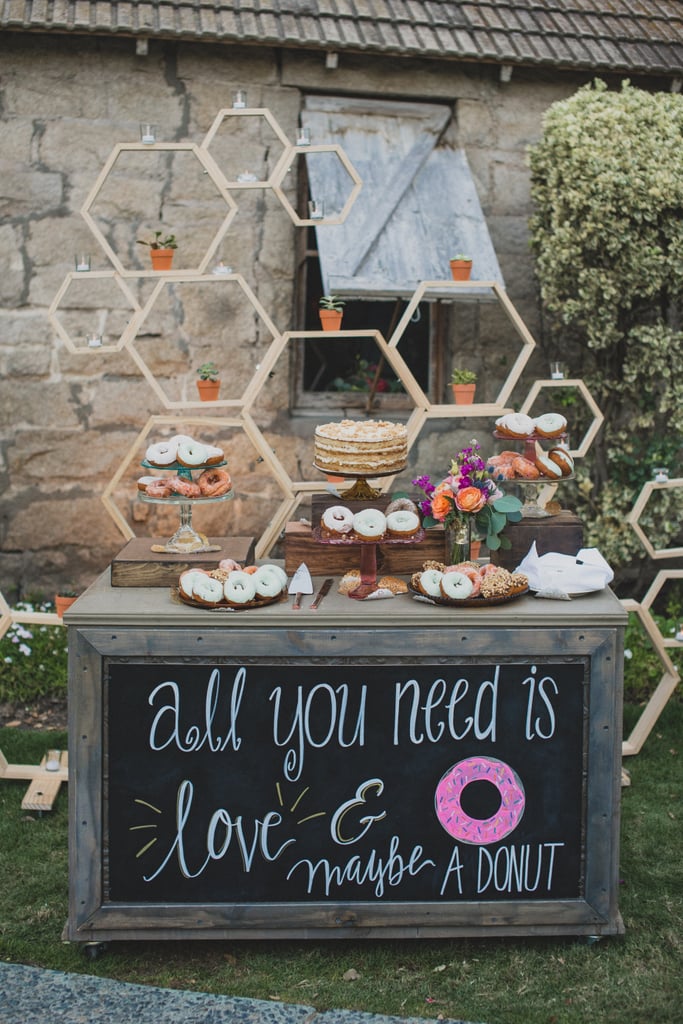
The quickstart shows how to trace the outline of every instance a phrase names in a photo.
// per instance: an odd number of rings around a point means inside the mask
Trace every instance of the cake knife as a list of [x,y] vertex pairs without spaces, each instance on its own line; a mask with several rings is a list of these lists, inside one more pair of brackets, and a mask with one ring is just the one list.
[[321,586],[314,600],[311,604],[309,610],[316,610],[331,587],[333,582],[333,578],[327,578]]
[[289,593],[295,595],[294,601],[292,605],[292,610],[299,610],[301,607],[301,599],[304,594],[313,594],[313,585],[309,570],[305,563],[301,563],[291,579],[289,589]]

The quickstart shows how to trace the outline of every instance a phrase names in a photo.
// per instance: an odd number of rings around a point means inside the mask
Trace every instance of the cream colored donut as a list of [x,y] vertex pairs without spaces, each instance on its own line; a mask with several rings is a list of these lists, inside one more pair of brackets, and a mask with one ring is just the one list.
[[534,420],[529,416],[522,413],[509,413],[499,418],[495,423],[498,433],[508,437],[523,438],[531,436],[534,431]]
[[195,600],[208,605],[216,605],[222,601],[224,595],[223,584],[218,580],[207,574],[197,574],[193,582],[192,589],[192,595]]
[[560,445],[549,450],[547,454],[549,459],[557,464],[561,470],[563,476],[568,476],[572,474],[574,470],[574,462],[573,458],[569,452],[565,447]]
[[171,441],[163,441],[150,445],[147,449],[145,455],[145,460],[152,465],[162,467],[167,467],[176,463],[177,449],[177,445]]
[[268,565],[263,565],[258,568],[256,572],[251,577],[254,583],[256,594],[258,597],[270,599],[277,597],[282,593],[283,586],[278,573],[274,571],[275,567]]
[[207,455],[207,450],[206,446],[198,442],[190,440],[182,442],[178,444],[176,457],[178,462],[182,465],[189,468],[195,468],[204,465]]
[[441,581],[443,574],[440,570],[434,569],[425,570],[420,574],[419,583],[420,588],[425,595],[432,597],[441,597]]
[[249,574],[239,570],[235,570],[230,573],[228,578],[223,585],[224,596],[228,603],[235,605],[242,605],[254,600],[256,593],[256,588],[254,580],[254,574]]
[[440,586],[442,596],[451,600],[464,600],[472,595],[474,588],[473,581],[465,574],[457,571],[453,571],[444,574],[441,579]]
[[565,431],[567,424],[567,420],[563,415],[556,413],[548,413],[536,417],[534,421],[534,427],[536,432],[541,436],[550,438],[559,436]]
[[379,540],[384,536],[387,526],[386,516],[378,509],[367,508],[360,511],[353,516],[353,531],[358,538],[364,540]]
[[185,571],[180,575],[179,582],[179,588],[186,597],[192,598],[195,580],[200,577],[209,575],[204,570],[198,569],[190,569]]
[[339,505],[328,507],[323,513],[321,522],[324,529],[331,535],[339,534],[343,535],[350,534],[353,528],[353,514],[349,508]]
[[386,517],[386,521],[388,532],[396,536],[407,537],[415,535],[420,530],[420,519],[416,512],[407,510],[398,510],[389,513]]

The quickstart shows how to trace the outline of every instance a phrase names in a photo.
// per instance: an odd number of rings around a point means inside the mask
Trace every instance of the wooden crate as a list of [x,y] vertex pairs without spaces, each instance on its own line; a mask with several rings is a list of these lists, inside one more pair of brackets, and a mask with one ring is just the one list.
[[[339,546],[320,544],[313,538],[311,526],[298,522],[289,522],[285,529],[285,569],[288,574],[292,574],[302,562],[306,563],[312,575],[341,575],[360,566],[360,544]],[[378,573],[408,575],[421,569],[424,561],[428,559],[443,561],[445,553],[444,529],[436,528],[426,532],[424,540],[414,545],[378,545],[377,563]]]
[[180,573],[190,568],[215,569],[222,558],[232,558],[243,564],[253,563],[255,556],[255,541],[253,537],[211,538],[210,543],[218,547],[218,551],[186,553],[153,552],[152,545],[163,545],[165,541],[152,538],[134,538],[128,542],[111,563],[111,587],[168,587],[177,584]]
[[512,548],[491,552],[490,559],[493,564],[499,565],[509,570],[514,570],[527,554],[534,540],[539,556],[551,552],[574,555],[583,547],[583,523],[573,512],[563,511],[556,515],[543,518],[528,518],[506,526],[504,534],[511,542]]

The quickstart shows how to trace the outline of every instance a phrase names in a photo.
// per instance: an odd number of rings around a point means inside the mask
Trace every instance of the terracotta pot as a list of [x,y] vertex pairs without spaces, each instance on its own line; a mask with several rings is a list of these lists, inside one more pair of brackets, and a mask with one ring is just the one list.
[[55,609],[58,616],[62,618],[67,609],[78,599],[74,596],[69,596],[55,595]]
[[171,249],[150,249],[150,253],[152,264],[153,271],[167,271],[171,269],[175,250]]
[[200,400],[205,402],[217,400],[219,396],[220,380],[215,381],[205,380],[198,380],[196,382]]
[[453,280],[469,280],[471,275],[472,265],[472,261],[457,260],[453,259],[450,262],[450,267]]
[[456,404],[470,405],[473,404],[476,388],[476,383],[470,384],[453,384],[452,387],[454,398]]
[[343,316],[343,311],[320,309],[319,314],[321,324],[323,331],[336,331],[340,330]]

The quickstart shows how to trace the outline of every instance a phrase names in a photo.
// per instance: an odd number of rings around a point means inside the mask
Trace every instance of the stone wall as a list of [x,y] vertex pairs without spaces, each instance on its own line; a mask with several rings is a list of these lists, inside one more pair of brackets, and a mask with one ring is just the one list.
[[[200,142],[237,87],[249,88],[249,106],[267,107],[290,138],[295,139],[302,93],[316,91],[457,102],[459,144],[465,147],[510,296],[535,338],[542,340],[528,241],[529,182],[525,149],[538,138],[544,109],[582,84],[575,78],[538,76],[517,72],[503,85],[494,66],[449,66],[436,63],[341,56],[337,71],[326,70],[323,53],[152,42],[148,56],[136,56],[132,40],[5,34],[0,40],[0,298],[0,476],[2,512],[0,523],[0,589],[7,599],[53,593],[57,584],[72,581],[82,588],[104,570],[126,539],[103,503],[101,496],[151,415],[168,415],[128,352],[73,354],[55,333],[45,314],[80,250],[92,252],[94,268],[108,267],[79,212],[115,143],[138,140],[140,122],[153,121],[165,141]],[[240,270],[281,331],[291,328],[294,269],[294,227],[280,205],[266,194],[253,192],[225,237]],[[198,235],[203,229],[205,211],[191,177],[178,170],[148,224],[129,224],[143,177],[109,193],[101,206],[109,243],[135,267],[145,267],[145,252],[135,244],[135,230],[153,230],[157,213],[165,223],[189,223]],[[282,497],[260,458],[243,438],[234,438],[231,463],[240,466],[240,495],[226,514],[217,512],[200,526],[207,533],[260,534]],[[246,373],[259,360],[250,311],[223,322],[207,302],[194,311],[212,344],[231,349],[229,372]],[[268,439],[299,460],[307,460],[311,427],[282,414],[288,400],[288,383],[280,377],[266,400],[273,417]],[[132,468],[112,497],[136,533],[158,535],[173,527],[172,518],[139,506],[132,491],[137,473]],[[188,398],[194,385],[163,351],[151,321],[141,341],[149,367],[173,389],[172,399]],[[160,323],[173,316],[173,308],[156,311]],[[203,358],[214,357],[209,343]]]

